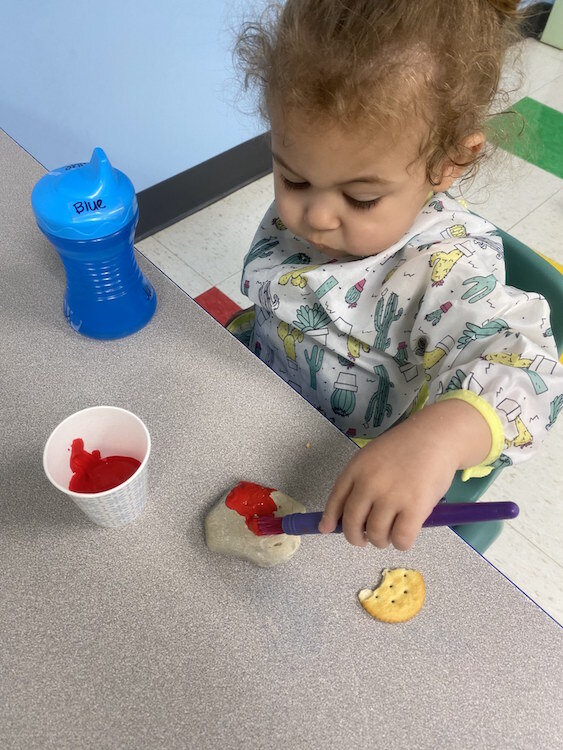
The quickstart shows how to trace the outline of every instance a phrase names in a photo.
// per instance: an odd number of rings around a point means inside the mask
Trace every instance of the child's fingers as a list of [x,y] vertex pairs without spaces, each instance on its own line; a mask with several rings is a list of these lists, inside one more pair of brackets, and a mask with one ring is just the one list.
[[344,506],[353,486],[353,481],[343,474],[337,480],[328,498],[324,512],[318,528],[321,533],[329,533],[333,532],[342,516]]
[[391,532],[396,516],[396,511],[393,505],[389,508],[383,507],[373,508],[366,522],[366,533],[367,537],[372,544],[380,549],[384,549],[389,546]]
[[416,511],[416,507],[398,513],[391,529],[390,538],[392,543],[395,548],[402,551],[406,551],[412,547],[421,529],[423,523],[427,516],[424,512]]
[[371,508],[371,501],[365,497],[365,493],[360,494],[354,486],[347,500],[342,515],[342,527],[344,535],[348,542],[356,546],[365,547],[369,541],[366,535],[366,519]]

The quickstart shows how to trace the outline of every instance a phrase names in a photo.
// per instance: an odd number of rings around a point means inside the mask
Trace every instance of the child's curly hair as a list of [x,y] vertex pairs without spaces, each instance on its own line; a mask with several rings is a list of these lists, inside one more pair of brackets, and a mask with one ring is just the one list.
[[427,177],[432,184],[438,184],[446,158],[468,167],[468,173],[474,173],[483,153],[476,155],[460,146],[466,136],[483,129],[498,91],[505,54],[512,43],[520,39],[518,0],[288,0],[269,5],[259,20],[244,24],[235,47],[235,60],[243,74],[245,88],[258,88],[260,111],[267,121],[271,105],[275,102],[315,121],[337,122],[343,128],[367,127],[400,133],[411,118],[422,118],[427,126],[427,137],[420,145],[420,157],[425,159]]

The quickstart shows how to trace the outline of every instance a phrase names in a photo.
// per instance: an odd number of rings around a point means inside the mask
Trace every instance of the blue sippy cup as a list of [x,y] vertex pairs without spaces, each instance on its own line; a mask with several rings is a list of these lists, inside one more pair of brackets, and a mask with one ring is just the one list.
[[73,329],[84,335],[99,339],[113,339],[129,335],[139,330],[151,319],[156,307],[156,296],[154,288],[142,273],[135,259],[133,244],[135,228],[138,220],[138,205],[133,185],[126,175],[112,167],[102,148],[95,148],[90,162],[68,165],[49,172],[39,180],[32,191],[31,202],[39,228],[58,251],[65,269],[67,284],[63,302],[64,313]]

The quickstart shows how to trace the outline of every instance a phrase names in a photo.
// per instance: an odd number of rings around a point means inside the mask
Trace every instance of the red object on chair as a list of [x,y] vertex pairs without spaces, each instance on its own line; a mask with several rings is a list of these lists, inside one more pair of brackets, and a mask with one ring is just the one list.
[[195,301],[217,320],[221,325],[225,325],[235,314],[241,311],[240,307],[216,287],[213,287],[195,298]]

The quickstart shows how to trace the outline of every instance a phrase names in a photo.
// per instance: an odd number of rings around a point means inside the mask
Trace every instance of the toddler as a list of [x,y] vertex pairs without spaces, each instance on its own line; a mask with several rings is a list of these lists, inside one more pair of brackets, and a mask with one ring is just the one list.
[[457,470],[462,469],[464,478],[487,475],[494,467],[526,460],[549,431],[563,402],[563,374],[550,328],[550,311],[543,297],[505,286],[502,242],[494,225],[468,211],[446,193],[455,180],[474,171],[485,152],[484,123],[496,94],[504,55],[515,36],[517,2],[474,0],[290,0],[244,28],[235,49],[249,84],[258,84],[262,109],[270,122],[275,200],[262,221],[244,263],[242,290],[254,304],[255,316],[249,346],[268,365],[339,428],[363,446],[341,473],[327,501],[320,531],[331,532],[341,516],[345,536],[351,544],[408,549],[439,498],[446,493]]

